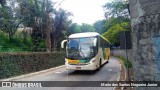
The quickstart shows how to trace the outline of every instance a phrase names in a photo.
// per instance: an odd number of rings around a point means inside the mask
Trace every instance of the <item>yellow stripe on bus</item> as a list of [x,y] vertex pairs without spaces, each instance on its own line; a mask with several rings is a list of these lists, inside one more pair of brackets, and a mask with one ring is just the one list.
[[109,61],[110,55],[110,48],[106,48],[106,56]]
[[78,64],[79,62],[79,60],[75,60],[67,59],[68,63],[71,64]]

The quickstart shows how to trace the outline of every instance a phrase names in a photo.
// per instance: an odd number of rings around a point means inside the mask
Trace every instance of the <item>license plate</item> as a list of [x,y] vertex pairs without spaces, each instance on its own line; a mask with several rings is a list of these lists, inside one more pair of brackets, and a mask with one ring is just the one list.
[[82,68],[80,67],[76,67],[77,70],[80,70]]
[[68,60],[68,63],[73,64],[78,64],[79,62],[79,60]]

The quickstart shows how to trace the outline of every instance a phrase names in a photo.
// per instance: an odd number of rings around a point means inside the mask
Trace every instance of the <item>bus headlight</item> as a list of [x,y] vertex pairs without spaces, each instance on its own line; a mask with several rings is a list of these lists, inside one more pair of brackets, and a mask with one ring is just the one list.
[[68,63],[68,60],[66,59],[65,58],[65,62]]
[[96,60],[97,59],[92,59],[90,62],[90,63],[94,63]]

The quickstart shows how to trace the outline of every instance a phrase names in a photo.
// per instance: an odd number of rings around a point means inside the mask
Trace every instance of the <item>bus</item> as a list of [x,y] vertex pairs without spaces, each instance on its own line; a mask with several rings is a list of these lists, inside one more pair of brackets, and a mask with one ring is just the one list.
[[84,33],[78,33],[70,35],[67,40],[63,40],[61,43],[61,48],[67,47],[66,48],[66,52],[65,65],[67,70],[100,70],[101,66],[109,61],[110,57],[110,42],[98,33],[96,32],[86,32]]

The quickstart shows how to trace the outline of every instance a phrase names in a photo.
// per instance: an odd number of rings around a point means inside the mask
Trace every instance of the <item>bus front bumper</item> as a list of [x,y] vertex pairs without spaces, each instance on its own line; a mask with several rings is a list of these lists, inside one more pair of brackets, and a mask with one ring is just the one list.
[[96,63],[91,63],[84,65],[75,64],[77,65],[71,65],[67,63],[65,63],[66,69],[69,70],[96,70],[98,68],[98,64]]

